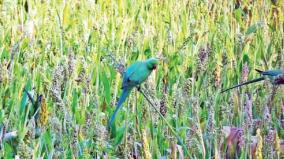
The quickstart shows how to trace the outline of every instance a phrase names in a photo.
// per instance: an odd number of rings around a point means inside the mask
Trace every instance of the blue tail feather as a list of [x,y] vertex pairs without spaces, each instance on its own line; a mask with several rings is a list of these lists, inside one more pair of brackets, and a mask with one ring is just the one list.
[[123,89],[122,95],[121,96],[118,102],[115,110],[112,116],[111,117],[110,121],[109,122],[109,127],[111,127],[115,118],[117,113],[126,99],[129,95],[131,91],[131,89]]
[[237,85],[236,85],[227,89],[221,91],[221,93],[223,93],[229,90],[239,87],[241,87],[241,86],[253,83],[264,80],[266,78],[263,76],[258,78],[242,83]]

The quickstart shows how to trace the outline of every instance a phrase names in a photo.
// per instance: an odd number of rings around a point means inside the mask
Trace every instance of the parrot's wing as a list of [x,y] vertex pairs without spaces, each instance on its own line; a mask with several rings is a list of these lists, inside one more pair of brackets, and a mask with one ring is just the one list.
[[136,74],[134,73],[138,71],[137,70],[141,67],[142,63],[142,62],[139,61],[135,63],[129,66],[129,67],[124,74],[123,79],[122,88],[130,88],[134,87],[139,84],[139,81],[137,81],[132,78],[133,74]]
[[134,63],[129,66],[126,70],[124,74],[124,76],[128,77],[132,75],[142,63],[141,61],[138,61]]
[[130,81],[135,82],[136,85],[138,85],[142,83],[147,79],[150,74],[151,74],[152,70],[151,70],[147,67],[147,63],[143,62],[142,62],[138,68],[137,66],[137,68],[133,74],[129,77]]
[[278,69],[274,70],[271,70],[265,71],[261,73],[262,75],[271,76],[277,76],[281,74],[284,74],[284,70]]

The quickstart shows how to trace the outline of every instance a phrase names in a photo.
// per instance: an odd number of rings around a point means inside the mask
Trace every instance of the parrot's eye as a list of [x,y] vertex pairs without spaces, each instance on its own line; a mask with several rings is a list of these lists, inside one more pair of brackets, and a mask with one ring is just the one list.
[[153,69],[154,71],[157,67],[157,65],[153,65],[152,71]]

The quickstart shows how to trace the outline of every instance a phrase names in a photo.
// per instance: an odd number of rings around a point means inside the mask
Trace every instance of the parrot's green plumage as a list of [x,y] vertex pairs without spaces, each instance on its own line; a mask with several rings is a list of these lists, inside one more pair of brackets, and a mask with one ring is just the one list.
[[123,89],[122,94],[118,102],[115,110],[109,122],[109,126],[111,126],[114,120],[117,113],[121,107],[123,103],[129,95],[132,89],[133,88],[140,85],[140,84],[144,82],[154,69],[156,69],[159,59],[155,58],[151,58],[144,61],[138,61],[129,66],[125,72],[124,72],[123,76],[122,91]]
[[254,79],[253,80],[242,83],[229,88],[221,91],[221,93],[225,92],[232,89],[243,86],[243,85],[247,85],[248,84],[253,83],[267,79],[269,79],[270,80],[272,84],[278,85],[280,84],[284,84],[284,69],[277,69],[273,70],[263,71],[256,69],[257,73],[258,71],[262,76],[258,78]]

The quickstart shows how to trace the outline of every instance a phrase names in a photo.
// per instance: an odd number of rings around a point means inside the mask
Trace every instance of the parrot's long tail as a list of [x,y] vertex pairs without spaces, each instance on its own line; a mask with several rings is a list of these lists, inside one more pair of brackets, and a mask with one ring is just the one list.
[[244,85],[245,85],[256,82],[261,81],[265,79],[265,77],[262,77],[254,79],[253,80],[242,83],[238,85],[236,85],[227,89],[221,91],[221,93],[225,92],[232,89],[243,86]]
[[115,118],[117,113],[126,99],[129,95],[131,91],[131,89],[124,89],[120,98],[118,102],[115,110],[111,117],[110,121],[109,119],[109,125],[107,126],[111,127]]

